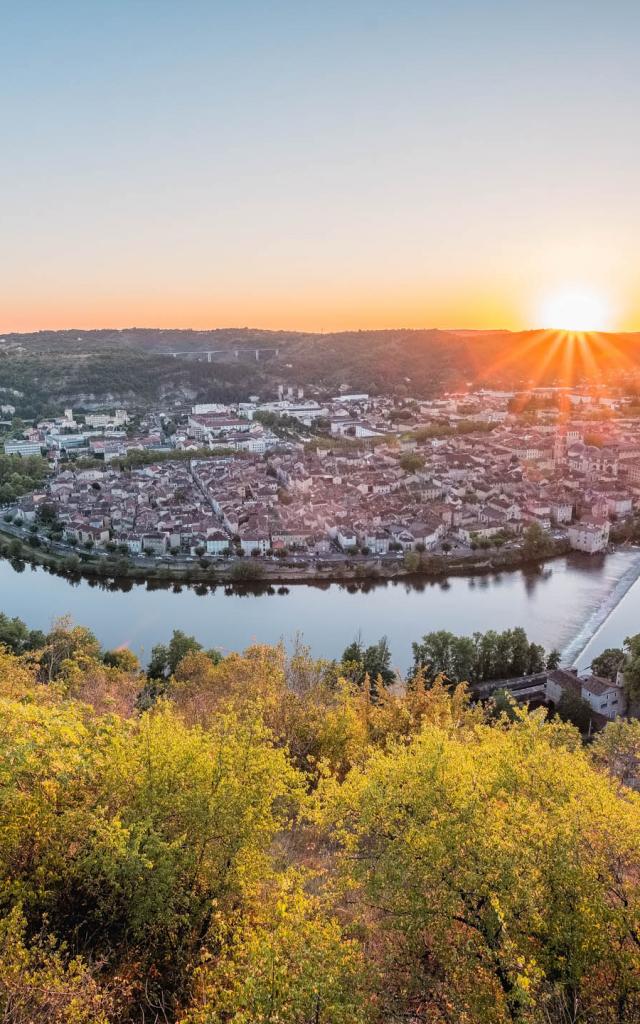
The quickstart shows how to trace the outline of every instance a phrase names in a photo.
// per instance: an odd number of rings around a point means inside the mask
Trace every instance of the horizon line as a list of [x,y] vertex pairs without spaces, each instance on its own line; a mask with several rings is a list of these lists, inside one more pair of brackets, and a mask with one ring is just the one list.
[[73,325],[66,327],[41,327],[30,330],[0,330],[0,342],[7,335],[20,336],[44,333],[66,333],[76,331],[86,333],[105,331],[122,332],[135,331],[188,332],[200,334],[222,331],[258,331],[268,334],[330,335],[377,332],[382,333],[399,331],[416,332],[438,332],[446,334],[506,334],[545,333],[580,335],[623,335],[640,333],[640,328],[596,330],[574,329],[538,326],[515,329],[502,327],[438,327],[434,326],[410,327],[401,325],[390,327],[360,327],[329,329],[275,328],[262,327],[255,325],[230,325],[205,327],[146,325],[131,324],[123,327],[105,326],[84,327]]

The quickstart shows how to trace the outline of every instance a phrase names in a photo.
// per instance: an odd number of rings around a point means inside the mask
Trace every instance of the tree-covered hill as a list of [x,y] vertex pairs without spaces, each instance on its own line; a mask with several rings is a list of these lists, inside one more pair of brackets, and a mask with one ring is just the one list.
[[[22,405],[33,408],[66,401],[77,404],[114,400],[141,405],[152,401],[205,399],[216,400],[244,399],[254,391],[272,397],[278,382],[331,392],[344,383],[352,390],[424,397],[473,385],[521,387],[534,383],[630,382],[640,362],[640,335],[589,335],[586,341],[542,331],[511,333],[506,331],[372,330],[322,334],[265,331],[247,328],[194,331],[133,329],[127,330],[63,331],[5,335],[0,341],[0,386],[23,391]],[[212,362],[206,362],[205,352],[214,351]]]

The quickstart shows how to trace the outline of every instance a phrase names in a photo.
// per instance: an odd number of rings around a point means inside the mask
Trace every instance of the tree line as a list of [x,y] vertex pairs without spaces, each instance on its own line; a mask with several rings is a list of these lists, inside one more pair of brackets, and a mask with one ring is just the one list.
[[[451,682],[466,682],[472,684],[523,676],[557,668],[560,662],[560,653],[555,649],[547,653],[543,646],[530,641],[522,626],[500,632],[489,630],[484,633],[476,632],[471,636],[462,636],[443,630],[430,632],[412,644],[413,662],[409,675],[414,678],[419,672],[427,682],[432,683],[439,675]],[[340,669],[348,678],[361,685],[367,675],[374,682],[379,678],[383,685],[388,685],[396,678],[391,662],[391,653],[386,636],[366,648],[359,635],[344,651],[340,660]]]

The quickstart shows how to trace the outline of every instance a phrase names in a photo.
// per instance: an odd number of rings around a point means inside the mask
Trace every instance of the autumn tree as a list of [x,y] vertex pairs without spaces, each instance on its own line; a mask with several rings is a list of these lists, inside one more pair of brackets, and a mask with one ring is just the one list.
[[103,658],[104,663],[109,667],[121,669],[125,671],[134,673],[140,671],[140,663],[138,658],[135,653],[128,648],[123,646],[112,650],[108,650],[104,653]]
[[153,975],[153,998],[170,1012],[185,987],[190,968],[212,923],[215,909],[238,908],[246,892],[268,871],[268,850],[275,833],[286,824],[301,792],[297,775],[257,720],[245,726],[221,716],[207,732],[185,726],[167,704],[128,722],[117,717],[87,719],[84,707],[67,701],[47,706],[5,700],[0,702],[0,885],[5,907],[23,906],[29,933],[47,927],[56,935],[73,937],[74,950],[90,959],[104,960],[117,968],[124,954],[138,960],[140,984],[149,969]]
[[52,629],[46,638],[45,644],[40,660],[41,674],[44,681],[49,682],[81,670],[91,661],[99,658],[101,652],[100,645],[96,637],[88,628],[74,624],[68,615],[56,620]]
[[331,780],[324,784],[321,820],[333,842],[341,846],[346,906],[356,907],[381,968],[380,1013],[381,1020],[469,1021],[475,1024],[552,1021],[635,1022],[639,1014],[640,945],[637,941],[639,902],[640,819],[637,800],[620,796],[611,782],[592,767],[571,726],[545,722],[544,712],[521,712],[513,725],[484,726],[463,738],[449,727],[427,725],[414,740],[373,752],[365,764],[352,770],[341,785]]
[[640,720],[636,719],[627,720],[619,718],[607,724],[594,740],[591,750],[595,763],[602,766],[623,784],[629,785],[636,782],[640,775]]
[[301,877],[291,873],[264,886],[252,911],[234,928],[218,921],[216,944],[223,952],[216,958],[205,950],[202,964],[195,973],[193,1003],[179,1024],[290,1024],[324,1022],[332,1024],[364,1024],[374,1020],[372,994],[367,984],[369,971],[361,944],[347,935],[337,919],[324,908],[321,900],[305,892]]

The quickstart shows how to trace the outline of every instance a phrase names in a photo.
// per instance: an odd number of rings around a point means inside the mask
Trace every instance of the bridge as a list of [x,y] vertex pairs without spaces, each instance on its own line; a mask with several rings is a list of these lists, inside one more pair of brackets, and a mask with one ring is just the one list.
[[191,350],[173,351],[168,354],[175,358],[180,357],[193,357],[201,361],[206,360],[210,364],[214,356],[227,356],[232,353],[234,358],[237,360],[242,356],[255,358],[256,362],[260,361],[261,354],[271,353],[277,357],[279,354],[279,348],[273,347],[260,347],[253,349],[241,348],[210,350]]

